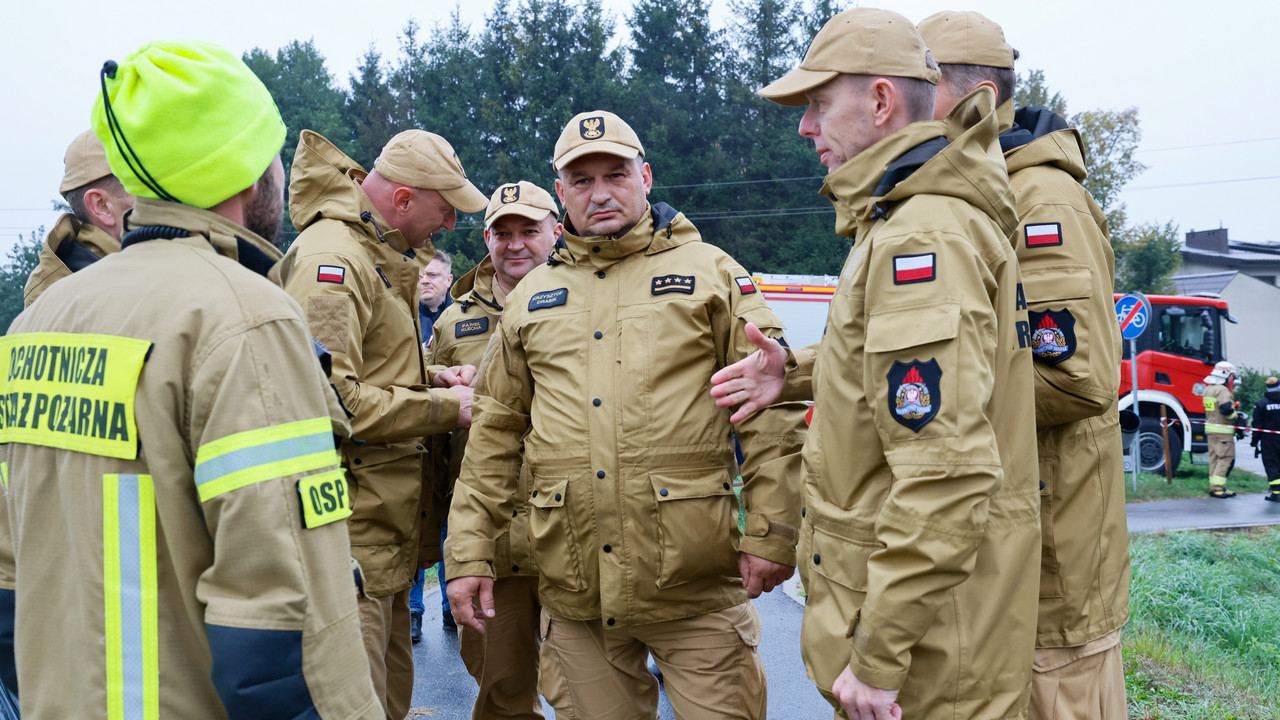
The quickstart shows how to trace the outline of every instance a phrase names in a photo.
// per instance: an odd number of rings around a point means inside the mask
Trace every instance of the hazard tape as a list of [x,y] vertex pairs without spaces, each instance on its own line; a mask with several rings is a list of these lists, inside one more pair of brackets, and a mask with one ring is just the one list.
[[[1235,430],[1241,430],[1280,435],[1280,431],[1257,428],[1253,428],[1249,426],[1245,426],[1223,425],[1214,423],[1215,426]],[[1166,418],[1164,421],[1166,427],[1172,427],[1180,425],[1181,421],[1176,418]],[[1207,421],[1195,420],[1189,421],[1194,424],[1204,425],[1208,425]]]

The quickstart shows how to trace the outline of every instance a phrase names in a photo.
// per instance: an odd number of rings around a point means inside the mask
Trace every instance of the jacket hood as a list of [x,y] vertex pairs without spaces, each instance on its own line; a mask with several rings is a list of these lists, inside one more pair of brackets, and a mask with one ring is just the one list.
[[837,233],[851,237],[856,224],[888,216],[896,204],[913,196],[928,194],[956,197],[978,208],[997,222],[1007,236],[1018,226],[1014,196],[1008,184],[1004,159],[997,149],[999,123],[994,105],[994,93],[988,88],[979,88],[965,97],[945,120],[913,123],[883,139],[828,175],[822,190],[837,206]]
[[[289,189],[289,213],[294,226],[300,232],[322,219],[333,219],[364,230],[362,234],[374,243],[385,242],[399,253],[411,248],[398,230],[393,229],[372,203],[360,185],[369,173],[322,136],[310,130],[302,130],[291,170]],[[429,259],[436,252],[429,241],[424,247],[415,252]]]
[[640,251],[650,255],[691,242],[700,242],[701,238],[697,228],[683,214],[665,203],[654,203],[649,206],[646,213],[636,225],[622,236],[579,236],[566,216],[562,238],[557,243],[548,262],[551,266],[561,262],[574,265],[588,258],[593,262],[617,260]]
[[[195,235],[204,237],[220,255],[228,257],[248,269],[275,280],[271,274],[283,256],[279,249],[258,235],[222,216],[211,211],[168,201],[139,197],[126,222],[127,232],[120,243],[125,250],[132,244],[158,238],[188,237]],[[187,234],[175,236],[174,231]]]
[[[1049,110],[1035,107],[1023,107],[1013,113],[1012,126],[1000,134],[1000,142],[1010,174],[1031,167],[1046,165],[1056,166],[1070,174],[1078,181],[1083,181],[1087,175],[1083,141],[1077,130],[1070,127],[1065,119]],[[1011,101],[1000,107],[1002,113],[1012,109]]]
[[83,223],[70,213],[64,213],[48,234],[39,254],[37,266],[28,279],[24,288],[24,304],[29,305],[50,285],[55,281],[87,267],[106,255],[120,250],[120,242],[103,230],[92,224]]

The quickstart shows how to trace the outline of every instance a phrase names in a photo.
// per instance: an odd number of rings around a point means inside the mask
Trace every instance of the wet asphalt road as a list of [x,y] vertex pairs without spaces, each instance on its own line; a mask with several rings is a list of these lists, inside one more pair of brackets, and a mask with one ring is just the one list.
[[[1144,533],[1193,529],[1212,529],[1280,525],[1280,503],[1263,502],[1263,494],[1241,494],[1231,499],[1223,500],[1208,497],[1129,504],[1127,508],[1129,533]],[[1260,459],[1254,457],[1248,440],[1236,440],[1236,467],[1265,477],[1265,471]],[[1126,474],[1126,483],[1131,481]]]
[[[774,720],[825,720],[832,717],[831,707],[821,697],[807,677],[799,653],[799,637],[802,606],[778,589],[753,601],[763,620],[763,632],[760,651],[765,663],[768,680],[768,716]],[[475,693],[475,683],[467,673],[458,655],[458,635],[442,631],[440,621],[439,594],[437,590],[424,593],[425,616],[423,639],[414,649],[416,674],[411,717],[434,717],[449,720],[468,720]],[[664,691],[660,701],[660,719],[672,720],[674,716]],[[543,703],[547,718],[554,718],[554,712]]]

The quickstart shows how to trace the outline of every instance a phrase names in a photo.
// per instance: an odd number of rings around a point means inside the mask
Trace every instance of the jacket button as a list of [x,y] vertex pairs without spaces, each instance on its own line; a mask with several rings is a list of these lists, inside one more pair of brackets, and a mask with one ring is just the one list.
[[512,572],[519,572],[520,569],[518,565],[513,565],[512,568]]
[[602,279],[606,277],[606,273],[603,271],[598,271],[596,275],[598,278]]
[[355,458],[352,462],[356,465],[360,465],[362,461],[360,458]]
[[417,444],[416,449],[420,451],[424,450],[424,448],[422,445],[418,445]]
[[518,510],[513,510],[512,515],[512,517],[517,517],[518,515]]
[[806,516],[806,514],[807,508],[802,507],[802,512],[801,510],[802,518]]
[[613,626],[616,622],[614,618],[608,618],[605,623],[609,626]]
[[727,482],[726,482],[722,484],[722,485],[725,490],[731,490],[731,485]]
[[813,556],[813,564],[818,565],[822,562],[821,561],[820,554],[815,553]]
[[422,511],[421,513],[421,517],[425,517],[424,518],[428,516],[428,512],[426,511]]
[[611,553],[612,548],[610,544],[605,544],[603,547],[603,551],[606,553]]
[[659,494],[664,497],[668,495],[668,491],[666,488],[662,488],[661,490],[660,488]]
[[598,331],[597,330],[594,334],[595,339],[601,339],[603,336],[602,332]]
[[538,493],[537,489],[532,492],[532,497],[537,497]]
[[1044,490],[1046,486],[1044,481],[1040,481],[1039,484],[1039,488],[1040,490]]
[[603,479],[606,475],[605,471],[601,470],[596,473],[597,477]]
[[554,498],[557,502],[562,500],[562,494],[560,493],[556,493],[554,497]]
[[601,405],[601,401],[599,398],[595,398],[594,400],[593,398],[593,406],[597,407]]
[[592,247],[592,252],[596,252],[596,253],[600,252],[601,247],[597,245]]

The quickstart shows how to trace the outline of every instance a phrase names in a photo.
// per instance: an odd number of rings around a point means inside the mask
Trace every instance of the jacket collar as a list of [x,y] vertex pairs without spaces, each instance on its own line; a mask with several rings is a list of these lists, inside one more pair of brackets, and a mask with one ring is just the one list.
[[595,265],[605,265],[617,260],[642,251],[646,254],[652,254],[688,243],[701,241],[700,234],[694,225],[681,213],[665,203],[656,203],[649,206],[639,222],[622,236],[580,236],[576,234],[570,221],[566,220],[561,240],[553,251],[549,264],[565,263],[578,264],[585,259]]
[[1083,181],[1087,175],[1083,141],[1076,129],[1070,127],[1065,119],[1048,110],[1034,107],[1023,107],[1014,112],[1010,101],[998,108],[1003,129],[1000,140],[1010,175],[1028,167],[1047,165],[1055,166],[1069,173],[1079,181]]
[[455,281],[450,293],[454,301],[462,305],[464,310],[470,304],[481,304],[500,312],[503,308],[503,298],[499,298],[500,293],[496,283],[494,265],[491,256],[487,255],[480,263]]
[[233,259],[245,267],[266,277],[282,256],[280,251],[261,237],[226,218],[211,211],[168,201],[140,197],[126,220],[127,235],[122,239],[122,246],[126,249],[134,243],[161,238],[199,237],[205,239],[215,252]]

